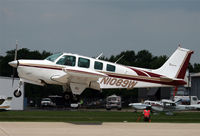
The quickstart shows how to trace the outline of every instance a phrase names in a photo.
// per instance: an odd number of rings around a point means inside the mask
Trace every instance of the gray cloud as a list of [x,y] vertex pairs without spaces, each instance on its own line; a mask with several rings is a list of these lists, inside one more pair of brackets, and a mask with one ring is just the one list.
[[144,49],[146,49],[156,55],[161,55],[165,54],[169,56],[177,47],[180,42],[183,47],[196,51],[192,58],[192,62],[200,63],[199,59],[200,29],[199,25],[200,23],[200,2],[196,1],[183,1],[179,0],[173,1],[165,1],[153,0],[149,1],[125,0],[119,0],[115,1],[111,0],[104,1],[96,0],[92,1],[86,0],[64,1],[44,0],[40,1],[30,0],[20,0],[18,1],[0,1],[0,28],[1,54],[6,51],[14,48],[15,40],[19,40],[20,48],[26,47],[35,50],[45,50],[53,52],[63,52],[61,51],[77,53],[84,55],[95,56],[102,51],[107,56],[120,53],[120,52],[126,50],[133,50],[138,51]]

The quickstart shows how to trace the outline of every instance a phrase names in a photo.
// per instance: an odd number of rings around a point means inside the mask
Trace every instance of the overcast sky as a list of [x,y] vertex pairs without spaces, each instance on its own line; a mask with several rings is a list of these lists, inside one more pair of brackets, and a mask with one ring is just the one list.
[[149,50],[154,55],[165,55],[170,56],[175,51],[179,43],[183,48],[188,48],[195,51],[191,61],[193,63],[200,63],[200,0],[116,0],[0,0],[0,55],[4,55],[7,50],[14,49],[16,40],[19,40],[19,44],[20,48],[28,48],[32,50],[37,50],[41,51],[46,50],[54,53],[59,52],[69,52],[89,56],[98,56],[102,51],[106,57],[118,54],[122,51],[131,50],[139,51],[145,49]]

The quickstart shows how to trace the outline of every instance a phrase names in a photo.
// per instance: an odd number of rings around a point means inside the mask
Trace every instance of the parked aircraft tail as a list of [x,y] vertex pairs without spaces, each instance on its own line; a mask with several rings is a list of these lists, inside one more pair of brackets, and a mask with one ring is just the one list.
[[159,68],[155,70],[155,72],[168,77],[171,78],[173,78],[184,79],[185,75],[189,62],[191,56],[193,52],[193,51],[183,48],[179,47],[177,49],[167,61]]

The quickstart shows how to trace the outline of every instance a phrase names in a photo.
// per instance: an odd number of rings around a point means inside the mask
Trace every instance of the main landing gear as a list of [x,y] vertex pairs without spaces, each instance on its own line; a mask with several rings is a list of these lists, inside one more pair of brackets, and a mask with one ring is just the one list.
[[66,101],[68,101],[72,103],[76,103],[79,102],[79,96],[77,95],[75,95],[71,92],[64,92],[63,97],[65,100]]
[[20,89],[23,83],[21,82],[23,81],[20,81],[18,87],[14,92],[15,93],[13,93],[16,98],[20,97],[22,94],[21,90]]

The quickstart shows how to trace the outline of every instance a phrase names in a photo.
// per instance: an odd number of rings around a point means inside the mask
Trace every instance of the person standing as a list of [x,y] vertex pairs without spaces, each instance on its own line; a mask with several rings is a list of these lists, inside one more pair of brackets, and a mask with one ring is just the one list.
[[150,108],[147,107],[143,112],[144,117],[144,121],[146,122],[148,122],[146,121],[151,122],[150,115],[150,111],[151,113]]

